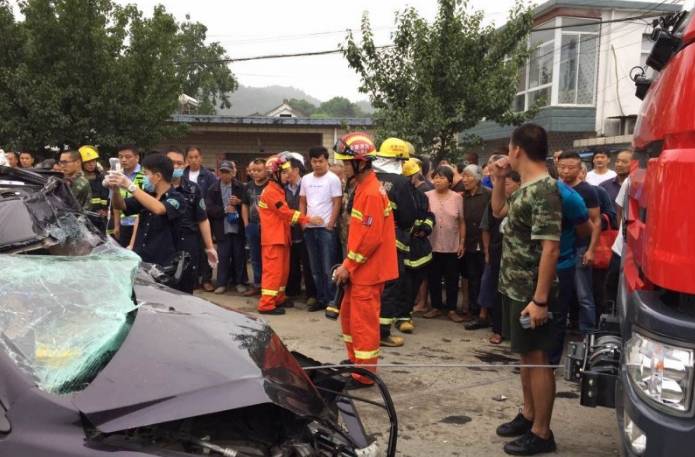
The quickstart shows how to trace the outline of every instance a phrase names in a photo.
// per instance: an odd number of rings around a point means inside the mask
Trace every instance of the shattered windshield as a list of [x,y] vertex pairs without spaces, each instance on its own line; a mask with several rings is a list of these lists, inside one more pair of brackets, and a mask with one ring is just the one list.
[[41,389],[54,393],[63,394],[83,389],[118,350],[130,327],[129,313],[136,308],[133,298],[133,282],[140,264],[140,257],[103,237],[80,211],[74,207],[71,194],[66,201],[64,183],[49,178],[43,187],[3,189],[0,205],[0,253],[3,275],[0,284],[0,346],[34,381]]

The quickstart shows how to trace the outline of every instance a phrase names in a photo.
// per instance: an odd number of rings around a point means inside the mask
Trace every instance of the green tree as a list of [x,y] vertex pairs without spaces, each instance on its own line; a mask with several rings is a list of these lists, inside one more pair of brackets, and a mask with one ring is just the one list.
[[506,26],[496,29],[493,25],[483,26],[484,13],[480,11],[468,12],[468,1],[456,0],[439,0],[438,14],[431,25],[420,17],[415,9],[409,8],[396,15],[397,30],[392,34],[393,46],[380,48],[375,45],[368,15],[363,16],[361,27],[362,41],[359,45],[350,31],[342,49],[350,67],[360,75],[362,81],[360,90],[368,95],[375,110],[374,117],[379,138],[394,136],[411,141],[419,148],[430,151],[435,159],[460,155],[457,134],[473,127],[483,118],[506,124],[520,123],[532,113],[512,113],[511,108],[516,91],[518,73],[531,53],[526,41],[532,25],[531,9],[520,0],[511,8]]
[[78,144],[90,143],[109,146],[124,142],[135,142],[144,146],[155,145],[162,137],[180,133],[182,128],[167,122],[177,109],[179,95],[185,93],[200,100],[199,113],[213,112],[216,105],[227,108],[230,104],[225,94],[237,87],[236,81],[225,63],[209,63],[226,58],[223,48],[217,43],[205,44],[206,28],[201,24],[188,21],[180,24],[160,5],[155,8],[151,17],[145,17],[135,5],[120,6],[109,0],[27,0],[19,3],[24,21],[15,20],[7,0],[0,0],[0,59],[0,141],[33,148],[66,142]]
[[366,115],[357,104],[353,103],[347,98],[338,96],[320,104],[318,107],[311,103],[303,99],[291,99],[286,101],[291,107],[298,110],[309,117],[317,119],[356,117],[366,117]]
[[315,105],[308,101],[303,99],[297,99],[293,98],[287,101],[287,102],[292,108],[297,110],[309,117],[315,113],[317,109]]
[[330,118],[353,117],[360,117],[365,115],[358,106],[346,98],[337,96],[325,102],[321,103],[317,110],[317,114],[321,116]]

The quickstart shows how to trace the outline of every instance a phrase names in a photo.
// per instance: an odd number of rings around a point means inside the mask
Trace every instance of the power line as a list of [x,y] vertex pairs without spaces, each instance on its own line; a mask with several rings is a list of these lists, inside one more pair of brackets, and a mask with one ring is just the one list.
[[[356,31],[354,29],[348,28],[347,29],[330,31],[316,32],[311,32],[300,34],[281,35],[249,38],[230,39],[228,40],[223,39],[219,41],[228,44],[242,44],[262,42],[267,42],[308,38],[318,36],[323,36],[347,33]],[[372,28],[372,31],[387,30],[394,30],[394,27],[384,26]],[[233,37],[233,35],[209,35],[209,38],[226,37]]]
[[[230,58],[214,60],[198,61],[193,61],[179,62],[178,65],[196,65],[211,64],[228,63],[249,61],[297,57],[314,56],[333,54],[342,53],[343,51],[339,49],[329,50],[297,53],[281,54],[273,54],[257,56],[236,58]],[[381,49],[394,47],[396,45],[390,44],[388,45],[376,46],[375,49]]]
[[[235,58],[228,58],[215,60],[201,61],[193,61],[179,62],[178,65],[196,65],[215,64],[240,62],[275,59],[285,58],[306,57],[326,55],[342,53],[343,51],[339,49],[295,53],[277,54],[273,54]],[[554,30],[560,28],[565,28],[570,29],[574,27],[584,27],[588,25],[612,23],[627,22],[637,19],[652,18],[659,17],[659,15],[651,14],[646,15],[634,16],[612,20],[588,22],[584,24],[564,26],[558,26],[536,29],[532,29],[532,31]],[[377,49],[393,48],[396,45],[390,44],[388,45],[376,46]]]

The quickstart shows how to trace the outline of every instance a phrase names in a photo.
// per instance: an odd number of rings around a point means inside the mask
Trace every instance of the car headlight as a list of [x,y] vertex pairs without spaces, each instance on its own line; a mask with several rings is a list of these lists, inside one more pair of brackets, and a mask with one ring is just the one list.
[[626,364],[630,381],[641,393],[656,404],[681,413],[688,412],[690,405],[693,375],[694,351],[662,343],[639,334],[635,333],[627,343],[626,352]]

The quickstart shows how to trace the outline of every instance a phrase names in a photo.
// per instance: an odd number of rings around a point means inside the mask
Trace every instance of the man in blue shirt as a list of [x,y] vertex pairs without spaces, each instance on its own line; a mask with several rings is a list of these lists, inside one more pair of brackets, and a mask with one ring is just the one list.
[[[138,146],[131,144],[117,146],[117,153],[123,174],[138,187],[142,189],[143,176],[139,162],[140,158]],[[119,211],[113,210],[114,223],[113,234],[117,241],[124,247],[132,246],[134,242],[134,230],[137,220],[137,215],[126,215]],[[119,191],[123,199],[133,196],[127,189],[120,189]]]
[[581,158],[577,152],[566,151],[559,155],[558,166],[559,175],[563,182],[574,189],[583,199],[589,214],[592,228],[590,240],[577,240],[577,256],[575,272],[575,280],[578,309],[579,328],[582,334],[586,334],[595,328],[596,318],[596,309],[593,294],[592,267],[595,249],[598,242],[601,229],[600,206],[596,188],[581,179],[582,167]]
[[575,301],[575,267],[577,259],[577,239],[591,237],[592,226],[590,222],[587,208],[581,196],[574,190],[563,182],[557,181],[562,203],[562,229],[560,243],[560,254],[557,265],[557,274],[559,282],[559,292],[557,314],[553,319],[560,323],[560,329],[556,346],[549,355],[549,362],[554,365],[559,364],[563,350],[567,317],[569,305]]

